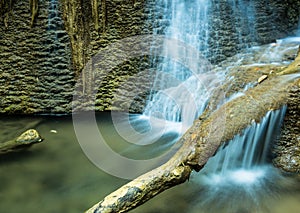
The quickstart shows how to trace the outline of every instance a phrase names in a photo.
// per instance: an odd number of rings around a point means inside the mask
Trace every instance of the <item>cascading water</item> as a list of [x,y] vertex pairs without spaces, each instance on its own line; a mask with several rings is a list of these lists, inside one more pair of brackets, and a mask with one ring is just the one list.
[[[157,5],[164,8],[163,15],[156,17],[163,24],[154,29],[154,36],[163,33],[167,37],[173,38],[193,47],[199,51],[197,55],[188,55],[184,52],[179,50],[175,44],[173,49],[167,41],[164,47],[166,53],[171,52],[179,57],[191,59],[186,67],[179,63],[171,61],[166,54],[163,58],[160,52],[156,55],[153,51],[152,59],[155,69],[166,74],[156,76],[152,91],[143,115],[139,116],[134,115],[131,121],[136,125],[141,133],[151,132],[151,134],[143,135],[133,141],[138,141],[142,145],[151,143],[156,140],[156,132],[160,136],[174,131],[181,135],[192,123],[197,116],[202,113],[211,94],[214,86],[222,80],[223,75],[209,72],[205,69],[198,69],[192,70],[187,67],[197,67],[199,60],[209,47],[209,28],[211,1],[205,0],[191,1],[177,0],[173,1],[163,0],[157,0]],[[193,187],[197,194],[188,194],[195,202],[189,212],[206,213],[264,213],[269,212],[266,202],[284,191],[281,181],[283,177],[271,164],[270,148],[278,135],[280,126],[286,111],[286,106],[279,110],[269,111],[259,123],[254,122],[239,135],[232,140],[223,145],[198,174],[192,174],[192,182],[196,183],[198,187]],[[232,9],[236,24],[240,27],[246,23],[247,27],[242,29],[250,32],[239,31],[237,42],[244,48],[255,44],[256,32],[253,26],[256,21],[254,1],[232,0],[228,1]],[[283,56],[285,53],[281,51],[279,56],[277,51],[287,48],[276,43],[267,47],[263,45],[261,49],[257,47],[247,49],[247,54],[237,55],[235,59],[231,59],[230,63],[238,62],[237,66],[251,65],[258,62],[259,64],[286,63]],[[244,93],[238,93],[223,102],[230,101]],[[245,34],[251,36],[251,40],[244,40]],[[292,45],[291,49],[295,50],[298,46]],[[245,90],[254,85],[249,84],[245,88]],[[177,136],[171,143],[176,142]],[[219,0],[214,2],[218,4]],[[176,81],[171,83],[168,81]],[[148,121],[148,125],[144,125]]]
[[49,2],[48,15],[48,25],[47,29],[49,34],[51,34],[51,38],[55,44],[56,42],[57,44],[57,32],[60,27],[61,26],[59,26],[62,21],[60,15],[59,17],[58,4],[58,0],[52,0]]
[[55,19],[59,18],[58,13],[58,1],[56,0],[51,0],[50,2],[48,14],[48,30],[56,30],[57,27],[55,23],[52,22],[55,22]]
[[[186,45],[194,48],[198,51],[188,52],[182,52],[182,49],[171,46],[166,41],[163,48],[166,53],[162,60],[158,60],[155,53],[152,60],[157,62],[156,69],[167,74],[157,76],[153,86],[153,90],[151,94],[147,105],[144,111],[144,117],[153,117],[169,121],[175,123],[182,123],[181,134],[192,124],[195,118],[199,116],[204,109],[212,89],[221,79],[221,75],[206,73],[208,66],[201,69],[190,70],[180,64],[169,59],[167,53],[170,51],[177,56],[189,60],[185,62],[188,67],[197,67],[204,60],[201,51],[208,49],[209,25],[209,15],[210,1],[206,0],[196,1],[190,1],[178,0],[174,1],[162,0],[158,0],[157,5],[164,7],[165,11],[162,20],[168,20],[169,24],[165,30],[165,36],[179,41]],[[171,85],[171,87],[166,84],[170,79],[174,79],[179,83],[176,85]],[[161,30],[154,30],[154,35],[158,34]],[[158,91],[154,88],[163,88]]]
[[[157,50],[154,45],[151,55],[151,60],[152,66],[158,73],[155,77],[146,106],[142,115],[130,115],[129,121],[131,126],[128,125],[128,118],[121,115],[116,115],[116,125],[119,133],[132,143],[142,145],[148,145],[167,135],[172,135],[173,140],[166,141],[163,146],[160,144],[158,149],[169,147],[175,143],[178,139],[192,124],[194,120],[202,113],[215,86],[220,83],[223,78],[223,73],[215,73],[210,72],[210,63],[205,58],[204,50],[208,49],[209,27],[209,21],[210,0],[195,0],[191,1],[179,0],[172,1],[168,0],[158,0],[154,3],[160,12],[163,7],[163,12],[152,20],[159,26],[154,27],[153,36],[159,36],[163,33],[166,39],[163,42],[162,49]],[[168,39],[172,39],[171,45]]]
[[[188,55],[191,52],[185,52],[176,45],[170,46],[168,40],[163,44],[164,53],[171,53],[180,58],[189,59],[184,61],[186,66],[170,59],[168,54],[164,55],[153,52],[152,59],[153,63],[160,74],[156,76],[150,96],[144,111],[143,115],[132,115],[130,121],[139,134],[128,135],[129,140],[136,144],[143,145],[148,145],[153,143],[163,135],[176,132],[176,137],[169,141],[164,146],[172,145],[192,124],[194,120],[203,112],[215,86],[221,82],[223,78],[223,72],[217,73],[210,72],[206,69],[188,69],[192,67],[198,67],[205,55],[205,50],[209,48],[209,39],[210,31],[209,27],[210,19],[211,1],[206,0],[190,1],[178,0],[174,1],[162,0],[158,0],[157,5],[164,8],[164,13],[159,19],[169,23],[164,27],[160,26],[154,30],[154,36],[164,32],[165,36],[179,41],[187,46],[191,46],[197,50],[197,54]],[[280,131],[276,127],[284,115],[285,108],[279,111],[269,112],[263,120],[258,124],[254,124],[243,132],[243,136],[236,136],[234,140],[223,146],[221,151],[213,158],[208,163],[202,173],[207,174],[199,178],[207,184],[214,186],[220,184],[234,183],[241,184],[255,183],[257,179],[264,178],[265,173],[269,169],[265,169],[266,157],[269,150],[269,144],[275,139],[271,136]],[[247,10],[247,17],[241,17],[242,13],[237,12],[245,9],[247,5],[247,1],[229,1],[232,8],[237,7],[236,13],[236,22],[240,23],[247,22],[250,27],[255,21],[254,6],[250,0],[251,8]],[[122,122],[126,124],[121,126],[118,132],[128,133],[127,122]],[[236,93],[233,97],[240,95]],[[240,40],[241,44],[245,41]],[[170,80],[175,82],[169,83]]]
[[[247,170],[251,170],[255,171],[265,165],[269,163],[268,158],[270,147],[278,135],[278,132],[280,132],[280,124],[282,121],[287,107],[283,107],[282,109],[274,111],[269,111],[260,123],[254,123],[249,127],[240,135],[236,136],[233,140],[223,145],[219,150],[218,154],[209,160],[203,172],[204,173],[211,173],[215,177],[219,176],[221,178],[220,181],[227,181],[227,177],[233,180],[231,181],[242,182],[244,177],[246,182],[248,177],[239,176],[239,174],[243,174],[243,172]],[[218,178],[212,178],[211,181],[218,180]],[[238,176],[233,176],[236,174]]]
[[192,179],[200,185],[201,200],[199,201],[201,208],[205,208],[205,212],[217,212],[217,209],[222,208],[222,212],[234,213],[237,212],[266,212],[261,210],[262,206],[261,200],[263,200],[261,196],[267,196],[263,193],[268,191],[271,196],[276,195],[276,182],[282,177],[270,163],[270,148],[277,137],[286,111],[286,105],[282,108],[274,111],[269,111],[259,123],[254,123],[242,132],[242,134],[236,136],[229,142],[220,147],[216,155],[209,160],[200,174],[195,175]]

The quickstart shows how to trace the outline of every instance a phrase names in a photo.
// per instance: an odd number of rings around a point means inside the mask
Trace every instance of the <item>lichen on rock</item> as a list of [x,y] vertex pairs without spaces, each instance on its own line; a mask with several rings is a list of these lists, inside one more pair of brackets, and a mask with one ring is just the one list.
[[34,23],[35,20],[38,14],[38,10],[39,8],[38,3],[39,5],[39,0],[29,0],[30,7],[31,17],[31,22],[30,26],[33,27]]

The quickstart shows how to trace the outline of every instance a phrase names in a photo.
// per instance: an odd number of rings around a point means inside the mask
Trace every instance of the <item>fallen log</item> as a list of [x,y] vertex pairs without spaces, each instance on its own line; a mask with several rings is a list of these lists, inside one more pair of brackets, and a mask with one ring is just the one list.
[[126,212],[142,204],[151,198],[171,187],[182,183],[189,179],[190,174],[193,170],[198,171],[204,166],[209,158],[215,154],[220,145],[230,140],[236,135],[240,133],[253,122],[259,122],[264,115],[269,111],[278,109],[287,104],[290,88],[295,85],[300,87],[300,76],[297,64],[300,60],[298,56],[293,64],[277,75],[274,75],[249,90],[243,95],[223,104],[220,108],[212,112],[208,108],[203,114],[183,136],[178,143],[183,144],[180,148],[168,162],[161,166],[133,180],[107,196],[101,201],[85,212],[90,213]]
[[0,154],[6,154],[6,153],[19,151],[29,147],[35,144],[42,142],[43,140],[37,131],[33,129],[29,129],[16,138],[12,140],[7,141],[2,143],[0,143]]

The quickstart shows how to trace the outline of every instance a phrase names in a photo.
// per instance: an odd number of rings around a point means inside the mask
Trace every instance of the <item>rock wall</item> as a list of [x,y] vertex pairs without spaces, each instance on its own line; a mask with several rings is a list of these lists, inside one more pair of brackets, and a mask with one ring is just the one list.
[[[118,105],[113,104],[116,91],[129,77],[141,71],[142,67],[148,67],[148,60],[141,57],[130,58],[130,60],[117,60],[117,58],[126,58],[128,52],[120,53],[117,48],[112,46],[116,42],[120,41],[125,38],[138,35],[149,34],[151,27],[147,26],[147,21],[150,11],[146,5],[146,0],[134,1],[130,0],[96,1],[98,4],[91,1],[66,0],[62,3],[66,6],[70,3],[77,5],[77,8],[84,8],[85,14],[90,18],[80,20],[77,13],[71,18],[69,14],[69,9],[65,9],[64,15],[66,22],[71,23],[67,20],[74,19],[73,25],[68,28],[69,35],[73,33],[69,29],[75,29],[79,38],[74,39],[70,36],[73,49],[77,55],[73,57],[74,64],[78,64],[77,69],[78,78],[77,82],[79,85],[75,90],[80,93],[77,100],[87,100],[87,103],[83,106],[81,105],[82,101],[75,102],[82,109],[89,109],[93,108],[95,103],[95,108],[100,111],[107,110],[126,110],[130,107],[133,100],[131,96],[126,96],[132,91],[144,87],[143,82],[136,82],[127,88],[127,92],[124,92],[125,96],[124,101],[119,102]],[[97,72],[97,81],[98,87],[97,100],[90,104],[87,99],[88,94],[94,84],[96,74]],[[87,65],[88,61],[94,56],[100,52],[106,51],[106,48],[108,53],[101,59],[93,59],[95,64],[93,70],[89,69]],[[131,111],[140,112],[143,108],[141,103],[146,101],[144,96],[138,103],[134,105]],[[81,25],[85,27],[84,32],[76,29]],[[83,50],[79,54],[77,50],[81,44]],[[130,46],[130,44],[124,43],[124,45]]]
[[300,80],[298,80],[291,89],[290,97],[288,102],[286,115],[284,120],[284,124],[282,128],[282,134],[278,141],[278,142],[274,148],[274,152],[275,156],[274,160],[274,164],[285,171],[289,172],[293,172],[300,173],[300,121],[299,117],[300,113]]
[[257,1],[251,0],[212,0],[212,5],[211,24],[210,22],[211,29],[209,41],[209,49],[206,54],[212,63],[218,63],[226,58],[235,54],[242,49],[256,45],[264,44],[274,42],[276,39],[281,38],[294,33],[298,26],[300,11],[300,1],[284,0],[285,1],[277,0],[270,1],[262,0]]
[[[3,97],[0,102],[0,113],[71,113],[71,103],[74,92],[74,85],[78,81],[83,96],[86,85],[93,81],[93,73],[89,72],[81,74],[83,69],[92,56],[115,42],[128,36],[151,34],[153,29],[162,33],[169,22],[162,19],[163,7],[156,4],[155,0],[97,0],[18,0],[8,1],[0,0],[0,95]],[[209,43],[210,47],[208,51],[204,53],[212,62],[216,63],[250,45],[267,43],[291,33],[298,26],[300,1],[286,0],[282,1],[276,0],[270,1],[262,0],[258,1],[250,0],[211,0],[212,10],[210,25],[212,29]],[[141,111],[147,95],[147,90],[135,97],[129,96],[129,100],[124,99],[116,106],[112,107],[114,96],[118,87],[131,76],[151,67],[146,55],[133,58],[111,67],[110,71],[104,70],[97,70],[105,75],[105,79],[100,79],[104,85],[98,91],[96,103],[96,110],[125,110],[129,107],[131,111]],[[138,90],[142,87],[149,87],[146,81],[132,83],[123,94]],[[34,8],[34,2],[38,2],[38,8]],[[246,18],[239,18],[246,14]],[[100,63],[107,63],[105,60]]]
[[18,0],[13,2],[11,9],[1,14],[3,18],[0,27],[0,113],[65,113],[66,109],[70,108],[70,101],[72,97],[72,90],[74,83],[74,72],[71,65],[71,56],[70,45],[68,35],[64,29],[64,25],[59,12],[56,8],[59,7],[58,2],[54,0],[50,1],[40,0],[38,8],[38,16],[32,20],[29,1]]

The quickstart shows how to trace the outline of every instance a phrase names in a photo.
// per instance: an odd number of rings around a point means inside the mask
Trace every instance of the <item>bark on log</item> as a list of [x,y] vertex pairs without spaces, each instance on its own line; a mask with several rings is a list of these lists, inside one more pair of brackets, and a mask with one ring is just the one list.
[[[85,212],[90,213],[126,212],[140,205],[165,190],[188,180],[190,175],[193,170],[198,171],[204,166],[209,158],[214,155],[220,145],[232,139],[235,135],[239,134],[248,126],[254,122],[259,122],[264,115],[269,111],[278,109],[287,103],[290,88],[295,85],[300,86],[300,76],[297,65],[300,61],[299,55],[295,61],[278,75],[274,75],[255,87],[247,91],[244,95],[234,99],[224,104],[218,109],[212,113],[207,109],[200,118],[195,121],[193,125],[183,136],[179,142],[183,145],[168,162],[161,166],[133,180],[107,196],[101,201]],[[286,75],[289,73],[295,73],[297,74]]]
[[19,151],[29,147],[33,145],[34,144],[42,142],[43,140],[37,131],[33,129],[29,129],[23,133],[18,137],[12,140],[7,141],[3,143],[0,143],[0,154],[5,154],[11,152]]

